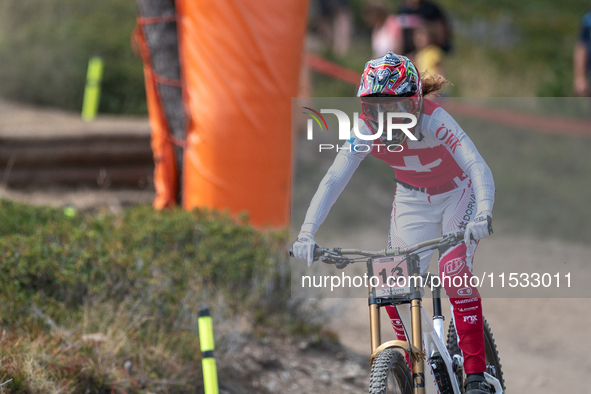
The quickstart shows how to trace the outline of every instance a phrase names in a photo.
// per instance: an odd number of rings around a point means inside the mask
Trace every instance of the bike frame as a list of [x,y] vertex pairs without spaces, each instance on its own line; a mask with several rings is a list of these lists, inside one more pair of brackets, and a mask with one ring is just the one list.
[[[355,249],[344,249],[336,248],[332,250],[319,248],[315,252],[315,257],[327,262],[334,262],[339,269],[354,261],[343,256],[347,255],[357,255],[371,257],[367,262],[368,275],[372,276],[372,258],[391,256],[404,256],[415,285],[411,292],[400,297],[378,297],[373,287],[369,285],[368,292],[371,354],[370,361],[372,365],[378,354],[386,349],[393,348],[398,349],[406,354],[411,361],[414,385],[413,394],[439,394],[440,392],[430,361],[436,355],[440,356],[444,363],[447,375],[451,383],[454,394],[460,394],[461,392],[454,369],[453,362],[445,344],[444,336],[443,317],[441,312],[440,287],[433,287],[433,325],[422,307],[422,289],[420,285],[424,282],[421,278],[420,271],[420,259],[416,252],[442,247],[463,240],[463,231],[449,236],[429,240],[405,247],[375,251],[367,251]],[[410,341],[393,340],[382,343],[380,324],[380,308],[390,305],[396,307],[404,329],[408,337],[410,326]],[[495,389],[495,394],[502,394],[503,390],[499,380],[485,372],[486,379]],[[429,377],[425,376],[425,360],[429,369]],[[460,357],[456,364],[461,368],[463,361]]]

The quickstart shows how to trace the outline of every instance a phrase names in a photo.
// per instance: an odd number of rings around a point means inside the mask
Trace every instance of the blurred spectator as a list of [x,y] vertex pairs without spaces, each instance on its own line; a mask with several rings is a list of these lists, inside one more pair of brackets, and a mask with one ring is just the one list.
[[590,13],[585,14],[582,20],[581,33],[578,41],[575,46],[574,53],[574,87],[575,93],[579,96],[589,96],[591,92],[589,84],[589,77],[591,74],[591,11]]
[[363,17],[366,22],[372,29],[372,44],[373,58],[382,57],[390,51],[398,54],[402,49],[402,31],[397,16],[389,14],[388,7],[382,1],[374,0],[367,3],[363,9]]
[[325,42],[330,44],[334,53],[340,56],[346,55],[349,51],[353,29],[352,16],[349,5],[349,0],[318,0],[317,3],[319,10],[319,16],[317,24],[318,29]]
[[413,36],[414,30],[424,22],[433,30],[434,44],[438,45],[445,52],[451,51],[451,29],[446,16],[439,6],[429,0],[405,0],[403,4],[398,11],[399,21],[402,27],[403,37],[403,46],[401,54],[407,55],[413,52],[415,48]]
[[444,52],[435,42],[434,32],[431,24],[423,23],[414,30],[413,39],[413,43],[415,47],[415,51],[410,56],[422,77],[427,74],[433,75],[438,74],[443,74],[442,61],[444,56]]

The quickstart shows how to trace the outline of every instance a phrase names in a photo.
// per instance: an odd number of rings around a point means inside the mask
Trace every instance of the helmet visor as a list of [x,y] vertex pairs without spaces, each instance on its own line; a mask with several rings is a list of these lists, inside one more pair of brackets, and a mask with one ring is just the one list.
[[[402,130],[398,129],[392,130],[392,138],[388,141],[386,132],[387,126],[388,113],[406,113],[418,115],[418,99],[415,97],[408,97],[404,98],[389,96],[385,97],[361,97],[362,110],[366,117],[367,123],[375,134],[382,128],[382,133],[380,139],[385,145],[400,144],[406,139],[406,135]],[[405,123],[409,121],[404,118],[395,118],[390,121],[393,123]],[[380,119],[383,124],[380,126]]]
[[362,109],[363,113],[372,120],[378,121],[380,113],[384,113],[383,118],[384,122],[386,119],[386,113],[392,112],[393,113],[408,113],[417,115],[418,111],[418,101],[415,97],[408,98],[378,97],[363,97],[361,101]]

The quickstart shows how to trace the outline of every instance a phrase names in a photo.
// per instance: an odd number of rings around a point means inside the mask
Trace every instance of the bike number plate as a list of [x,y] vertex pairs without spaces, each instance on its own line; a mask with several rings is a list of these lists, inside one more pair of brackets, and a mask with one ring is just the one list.
[[372,286],[376,284],[378,285],[373,287],[374,295],[376,297],[406,296],[412,292],[410,285],[409,274],[410,272],[407,261],[406,256],[391,256],[375,258],[371,260],[371,276],[376,278],[371,280]]

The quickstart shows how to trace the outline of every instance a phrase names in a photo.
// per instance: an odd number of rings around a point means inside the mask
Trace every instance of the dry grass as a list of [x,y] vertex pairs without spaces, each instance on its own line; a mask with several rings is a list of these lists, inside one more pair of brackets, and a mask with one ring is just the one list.
[[199,360],[198,339],[185,330],[164,331],[155,320],[133,310],[135,305],[100,303],[86,306],[82,321],[75,325],[58,326],[48,331],[32,329],[25,333],[21,329],[18,334],[4,330],[0,339],[0,346],[2,366],[2,382],[13,379],[2,388],[5,392],[56,393],[103,392],[108,389],[114,392],[130,392],[177,393],[194,392],[196,383],[200,380],[201,368]]

